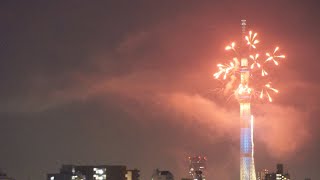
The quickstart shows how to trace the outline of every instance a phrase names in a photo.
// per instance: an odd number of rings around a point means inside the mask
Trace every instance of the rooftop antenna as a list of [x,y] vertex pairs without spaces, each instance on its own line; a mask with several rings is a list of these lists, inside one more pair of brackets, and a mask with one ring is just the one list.
[[242,34],[244,35],[246,32],[246,20],[244,19],[242,20],[241,20]]
[[242,47],[244,47],[246,43],[245,41],[246,31],[246,20],[244,19],[242,20],[241,21],[242,35]]

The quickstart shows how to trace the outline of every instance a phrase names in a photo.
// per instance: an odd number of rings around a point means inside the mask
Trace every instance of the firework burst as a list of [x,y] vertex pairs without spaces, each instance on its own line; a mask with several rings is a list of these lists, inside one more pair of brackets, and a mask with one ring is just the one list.
[[[248,35],[244,36],[245,43],[247,46],[247,52],[249,53],[241,54],[238,51],[240,48],[236,46],[236,42],[232,42],[230,45],[226,46],[225,50],[233,52],[234,56],[228,63],[222,64],[217,65],[219,71],[212,75],[215,79],[219,79],[223,81],[228,85],[233,84],[233,88],[227,88],[232,90],[230,91],[236,96],[244,94],[248,95],[251,97],[264,100],[265,99],[272,103],[273,100],[271,95],[280,92],[273,87],[269,77],[269,70],[265,68],[272,68],[272,66],[278,66],[281,59],[285,59],[285,55],[279,54],[279,47],[276,47],[272,53],[267,52],[264,57],[257,52],[257,47],[260,41],[257,38],[259,34],[249,31]],[[248,58],[248,65],[250,73],[250,85],[244,85],[240,83],[234,83],[235,79],[234,78],[235,76],[239,82],[241,77],[239,76],[241,68],[239,61],[242,58]],[[232,81],[232,83],[229,82]]]

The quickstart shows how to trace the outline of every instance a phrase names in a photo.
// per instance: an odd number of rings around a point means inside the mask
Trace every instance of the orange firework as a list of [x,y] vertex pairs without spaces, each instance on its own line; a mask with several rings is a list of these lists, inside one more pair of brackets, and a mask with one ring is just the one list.
[[229,64],[221,65],[223,64],[218,64],[217,66],[219,69],[219,71],[213,75],[217,80],[223,73],[223,79],[225,80],[230,73],[234,72],[234,70],[236,70],[238,65],[238,61],[237,58],[233,58],[233,62],[232,60]]
[[[257,46],[260,41],[257,38],[259,34],[249,31],[248,35],[244,36],[244,39],[249,48],[248,54],[247,57],[240,56],[237,50],[236,44],[237,43],[233,42],[224,49],[228,51],[232,50],[236,56],[229,63],[217,65],[219,70],[213,75],[215,79],[220,79],[226,82],[226,84],[235,84],[233,83],[227,83],[232,80],[234,83],[234,78],[230,79],[232,75],[240,74],[241,67],[238,59],[244,58],[249,59],[248,64],[249,69],[250,73],[250,78],[256,80],[256,82],[251,80],[250,86],[241,84],[235,85],[232,89],[233,93],[241,95],[242,93],[248,94],[253,97],[258,97],[261,99],[266,99],[270,102],[274,101],[273,100],[270,93],[278,93],[279,91],[271,86],[270,78],[264,84],[263,82],[269,74],[265,68],[270,67],[269,63],[269,62],[273,62],[271,64],[278,66],[281,59],[285,58],[285,55],[279,55],[279,47],[276,47],[272,53],[265,53],[266,57],[264,58],[259,54],[255,52],[257,50]],[[236,76],[239,81],[241,76]]]
[[255,45],[259,43],[259,40],[256,39],[257,35],[257,33],[254,33],[253,35],[252,31],[249,31],[249,35],[247,36],[245,36],[246,42],[247,40],[247,46],[248,44],[250,48],[251,47],[255,49],[256,49],[256,46]]

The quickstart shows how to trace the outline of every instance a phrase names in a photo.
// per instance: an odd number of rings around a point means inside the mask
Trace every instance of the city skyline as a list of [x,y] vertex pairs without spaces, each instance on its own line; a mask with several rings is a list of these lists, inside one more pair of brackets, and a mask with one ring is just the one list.
[[281,162],[289,169],[291,178],[300,179],[307,177],[316,180],[319,176],[317,170],[320,160],[318,155],[320,134],[317,130],[320,126],[318,121],[320,116],[320,100],[318,94],[320,87],[320,80],[316,70],[320,65],[317,52],[318,48],[320,25],[318,19],[320,15],[315,2],[270,1],[266,2],[193,2],[163,1],[159,2],[139,1],[125,1],[89,2],[80,0],[75,2],[56,1],[52,2],[22,2],[0,1],[0,68],[1,86],[0,141],[2,145],[0,149],[0,166],[9,176],[18,179],[44,179],[47,172],[54,172],[63,164],[122,164],[140,169],[143,179],[151,177],[154,168],[168,169],[177,177],[186,177],[189,154],[204,154],[208,157],[207,176],[222,179],[237,179],[239,175],[239,112],[236,101],[219,97],[214,89],[221,84],[211,77],[216,68],[216,64],[225,58],[224,46],[239,37],[239,23],[242,18],[248,20],[248,29],[259,32],[259,40],[267,47],[279,46],[288,56],[275,75],[274,83],[280,92],[272,104],[254,105],[251,110],[255,116],[255,170],[274,169],[274,164]]

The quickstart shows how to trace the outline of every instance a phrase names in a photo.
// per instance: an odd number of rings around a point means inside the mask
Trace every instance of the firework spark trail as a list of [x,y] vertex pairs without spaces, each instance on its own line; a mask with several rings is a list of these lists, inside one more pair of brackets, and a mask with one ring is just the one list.
[[216,66],[220,69],[219,70],[218,72],[214,74],[214,76],[217,80],[222,74],[223,76],[223,80],[225,80],[230,73],[234,72],[234,70],[236,70],[238,65],[238,61],[237,58],[233,58],[233,62],[232,60],[229,64],[219,64]]
[[253,35],[252,31],[249,31],[249,36],[245,36],[246,42],[247,40],[247,46],[248,44],[250,48],[251,47],[255,49],[256,49],[256,44],[260,43],[258,42],[260,41],[256,39],[257,35],[257,33],[254,33]]
[[279,64],[277,60],[275,59],[278,58],[285,58],[285,56],[283,55],[276,55],[276,53],[279,49],[279,47],[276,47],[272,55],[270,53],[266,53],[267,58],[268,57],[265,62],[269,61],[273,61],[275,65],[278,65]]
[[[279,47],[276,47],[272,53],[265,53],[266,57],[264,61],[260,54],[256,53],[251,54],[247,57],[250,61],[248,66],[250,69],[251,78],[258,79],[258,83],[253,83],[245,87],[240,84],[236,86],[236,82],[239,77],[235,75],[239,74],[240,66],[239,59],[238,61],[239,54],[237,51],[236,43],[232,42],[230,45],[226,46],[225,50],[234,52],[235,56],[228,64],[217,64],[219,71],[212,76],[217,79],[221,79],[226,82],[225,93],[232,91],[237,94],[247,93],[254,96],[251,97],[255,97],[255,93],[260,95],[256,95],[261,99],[266,99],[270,102],[274,101],[271,96],[271,92],[274,93],[278,93],[278,90],[271,86],[270,80],[264,83],[265,77],[269,75],[268,71],[265,68],[268,62],[274,62],[272,63],[277,66],[279,65],[279,60],[285,58],[285,55],[279,55]],[[247,44],[249,48],[252,52],[257,49],[257,45],[260,41],[257,38],[258,34],[251,31],[249,33],[245,38]]]

